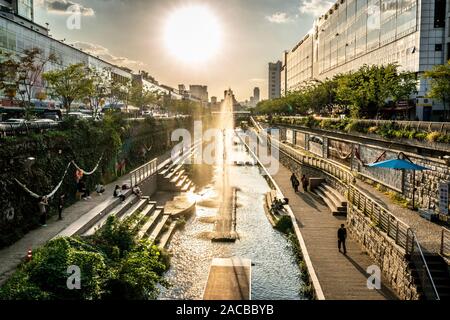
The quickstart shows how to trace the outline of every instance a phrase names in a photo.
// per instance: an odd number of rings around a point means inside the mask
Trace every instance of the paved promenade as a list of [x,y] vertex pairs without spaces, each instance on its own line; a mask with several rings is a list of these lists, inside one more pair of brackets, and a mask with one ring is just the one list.
[[[31,231],[15,243],[8,247],[0,250],[0,285],[13,273],[16,268],[23,260],[26,256],[29,249],[35,250],[56,236],[75,222],[81,217],[96,207],[109,200],[113,197],[114,189],[116,185],[121,185],[130,181],[130,176],[127,174],[110,184],[105,186],[106,191],[103,196],[98,196],[92,191],[92,199],[86,201],[82,200],[63,210],[63,221],[58,221],[57,216],[49,218],[47,227],[40,227]],[[158,165],[170,157],[170,152],[158,158]]]
[[278,173],[272,176],[283,193],[290,201],[290,206],[296,218],[313,265],[323,291],[326,300],[382,300],[397,299],[394,293],[384,285],[381,290],[368,290],[366,269],[374,263],[356,242],[349,238],[347,242],[347,255],[339,254],[337,246],[337,231],[340,225],[345,222],[345,217],[334,217],[326,206],[321,204],[312,194],[296,194],[291,187],[290,178],[292,173],[280,163]]

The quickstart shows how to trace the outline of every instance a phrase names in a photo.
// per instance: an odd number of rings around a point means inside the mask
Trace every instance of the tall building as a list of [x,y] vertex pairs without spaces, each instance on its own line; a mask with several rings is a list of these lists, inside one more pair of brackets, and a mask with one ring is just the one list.
[[283,62],[279,61],[275,63],[269,63],[269,73],[268,80],[269,78],[268,85],[269,99],[275,99],[280,97],[281,95],[281,75],[282,63]]
[[33,0],[0,0],[0,7],[1,11],[8,12],[8,11],[13,13],[16,15],[31,21],[35,20],[34,19],[34,13]]
[[418,78],[418,93],[416,101],[416,115],[420,120],[438,119],[443,112],[443,105],[439,102],[425,99],[430,84],[420,76],[435,65],[442,64],[450,59],[450,31],[449,24],[450,4],[446,5],[447,0],[338,0],[331,8],[316,20],[312,29],[296,46],[284,54],[280,75],[284,82],[282,88],[282,92],[299,89],[311,80],[324,80],[338,74],[357,70],[364,65],[385,65],[391,63],[399,65],[400,70],[414,72]]
[[190,85],[189,88],[190,94],[195,97],[199,99],[203,102],[208,103],[209,99],[208,88],[207,86],[199,85]]
[[254,91],[253,98],[255,102],[255,103],[259,103],[260,101],[260,88],[256,87],[255,86],[253,93]]

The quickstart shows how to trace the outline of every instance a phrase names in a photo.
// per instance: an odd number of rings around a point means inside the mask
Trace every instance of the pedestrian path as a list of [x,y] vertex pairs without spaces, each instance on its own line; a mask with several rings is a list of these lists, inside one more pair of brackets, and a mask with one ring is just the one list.
[[369,266],[374,265],[374,262],[353,239],[349,238],[347,242],[347,255],[340,254],[337,247],[337,231],[340,225],[345,222],[346,218],[333,216],[328,208],[322,204],[310,193],[304,193],[296,194],[292,188],[290,180],[291,172],[280,163],[279,170],[273,177],[285,197],[289,198],[289,204],[295,216],[306,245],[308,252],[324,294],[326,300],[382,300],[397,299],[393,291],[385,286],[380,290],[370,290],[367,286],[368,275],[366,271]]
[[[112,183],[105,186],[105,191],[103,195],[99,196],[92,192],[92,199],[86,201],[82,200],[63,210],[63,220],[58,222],[57,217],[51,217],[47,222],[47,227],[41,227],[31,231],[22,238],[10,246],[0,250],[0,286],[13,273],[16,268],[23,260],[29,249],[35,250],[59,234],[64,230],[68,228],[80,218],[94,209],[111,200],[116,185],[122,185],[130,182],[130,176],[127,174]],[[169,152],[158,158],[159,167],[171,156]]]

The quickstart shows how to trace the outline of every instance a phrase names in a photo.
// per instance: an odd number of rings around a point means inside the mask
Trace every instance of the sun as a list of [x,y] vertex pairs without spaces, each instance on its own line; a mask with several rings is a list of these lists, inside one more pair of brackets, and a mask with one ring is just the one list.
[[216,55],[220,48],[222,34],[219,21],[215,14],[205,6],[189,6],[180,8],[172,12],[167,21],[165,27],[165,34],[164,38],[166,47],[172,56],[179,60],[187,63],[194,64],[207,61]]

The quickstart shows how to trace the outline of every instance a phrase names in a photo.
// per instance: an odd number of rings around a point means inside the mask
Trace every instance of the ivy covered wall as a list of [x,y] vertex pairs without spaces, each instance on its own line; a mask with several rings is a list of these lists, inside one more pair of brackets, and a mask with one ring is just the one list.
[[[119,176],[137,167],[170,149],[171,145],[170,138],[171,132],[176,128],[184,128],[191,129],[192,119],[175,119],[159,120],[149,119],[137,122],[127,122],[115,115],[109,115],[101,122],[95,122],[68,120],[64,122],[59,130],[23,136],[0,138],[0,248],[15,242],[26,233],[37,226],[39,218],[37,200],[24,190],[14,179],[18,180],[39,196],[49,194],[60,182],[69,163],[74,160],[82,169],[89,171],[93,169],[101,158],[98,170],[85,181],[92,190],[97,183],[107,184],[113,181]],[[71,165],[59,191],[49,203],[51,212],[55,212],[59,195],[66,194],[66,206],[76,201],[76,192],[75,167]]]

